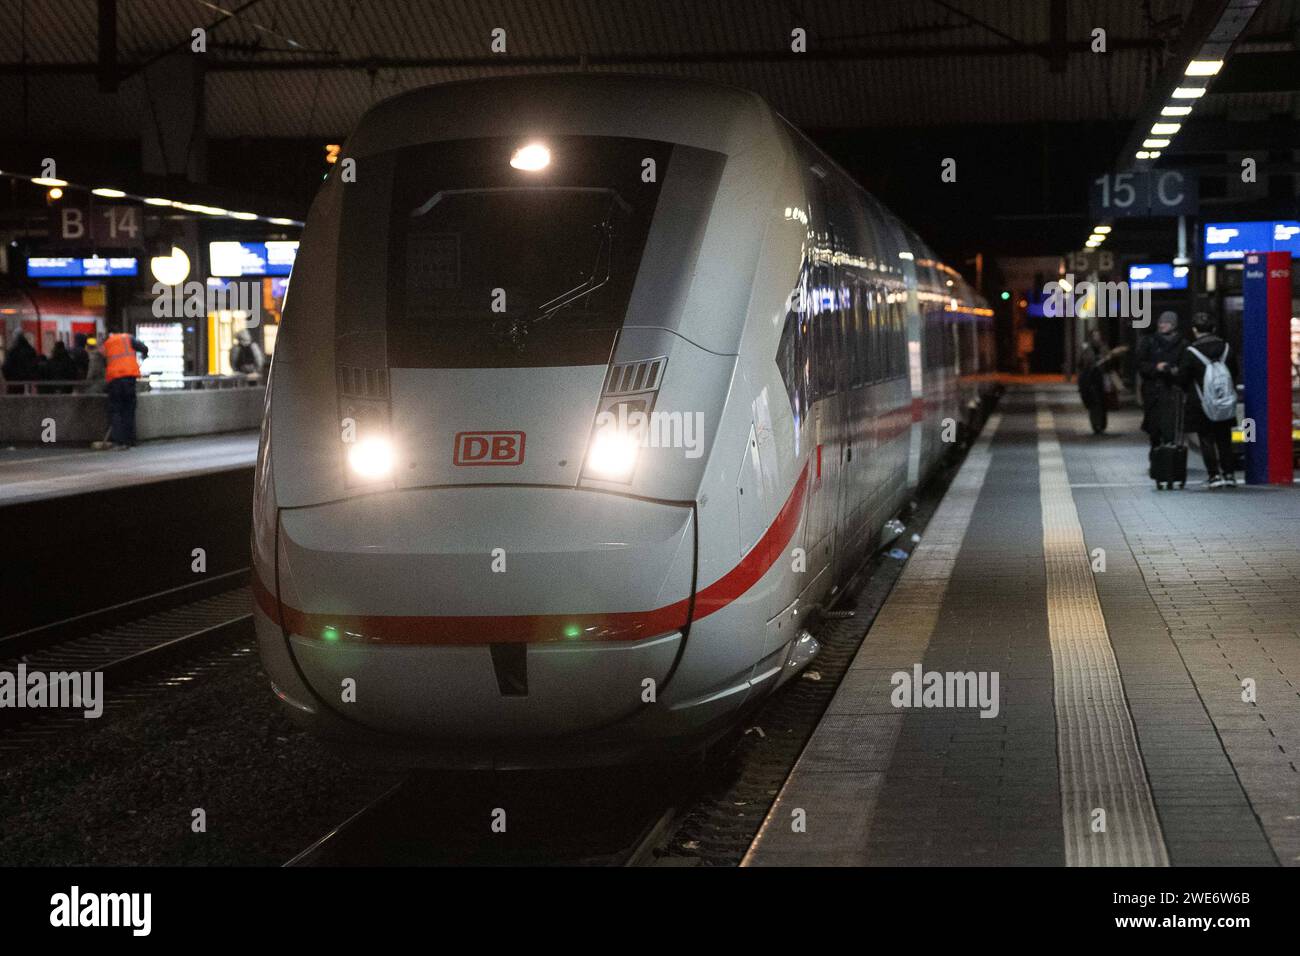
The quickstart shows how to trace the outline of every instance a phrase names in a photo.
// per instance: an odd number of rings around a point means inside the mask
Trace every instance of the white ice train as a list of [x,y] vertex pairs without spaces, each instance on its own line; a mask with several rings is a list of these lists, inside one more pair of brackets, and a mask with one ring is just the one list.
[[808,662],[815,645],[807,630],[941,455],[944,418],[963,424],[994,364],[991,314],[960,276],[754,93],[704,82],[611,75],[551,75],[460,82],[401,94],[366,113],[314,203],[302,240],[275,357],[257,469],[253,541],[257,631],[263,660],[279,699],[312,731],[356,755],[409,766],[526,766],[616,762],[692,750],[712,740]]

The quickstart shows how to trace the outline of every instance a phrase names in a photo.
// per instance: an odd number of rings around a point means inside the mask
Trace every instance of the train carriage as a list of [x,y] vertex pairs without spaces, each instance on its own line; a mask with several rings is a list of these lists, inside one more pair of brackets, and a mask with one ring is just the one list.
[[303,237],[271,374],[256,483],[253,545],[259,645],[276,693],[300,722],[356,756],[407,765],[532,766],[624,761],[697,748],[725,731],[742,712],[806,665],[816,648],[808,625],[827,607],[967,419],[992,370],[991,311],[920,240],[753,93],[700,81],[609,75],[549,75],[468,81],[405,93],[368,111],[314,203]]

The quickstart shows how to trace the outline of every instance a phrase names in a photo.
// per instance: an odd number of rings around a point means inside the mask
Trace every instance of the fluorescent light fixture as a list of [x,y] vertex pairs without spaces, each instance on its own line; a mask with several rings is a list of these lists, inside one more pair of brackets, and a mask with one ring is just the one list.
[[1181,128],[1181,123],[1158,123],[1152,125],[1150,132],[1154,135],[1172,135],[1177,133]]
[[296,224],[294,220],[279,217],[275,217],[268,220],[270,223],[283,226],[291,226]]
[[1169,105],[1162,108],[1161,115],[1169,117],[1178,116],[1188,116],[1192,111],[1192,106],[1177,106]]
[[1104,242],[1106,237],[1101,235],[1094,234],[1089,236],[1089,241],[1094,242],[1099,245]]
[[144,203],[147,204],[157,206],[171,206],[173,201],[157,197],[149,197],[144,199]]
[[67,181],[54,178],[38,177],[30,180],[33,184],[46,187],[63,187],[68,185]]
[[1172,98],[1177,99],[1195,99],[1204,95],[1206,91],[1205,88],[1193,87],[1177,87],[1172,94]]
[[1158,158],[1161,154],[1161,150],[1154,150],[1149,152],[1149,158],[1152,159]]
[[106,198],[123,198],[126,196],[125,192],[117,189],[105,187],[91,189],[92,194],[98,196]]
[[237,219],[250,221],[255,220],[258,218],[256,214],[245,212],[229,212],[230,216]]
[[551,152],[545,145],[538,143],[530,143],[515,150],[509,164],[514,168],[526,171],[538,171],[547,167],[551,161]]
[[1143,141],[1142,146],[1148,149],[1156,149],[1165,147],[1170,144],[1170,140],[1165,138],[1149,138]]
[[1224,60],[1192,60],[1188,64],[1185,70],[1185,75],[1192,76],[1212,76],[1218,74],[1223,65]]
[[1147,159],[1151,158],[1151,153],[1146,150],[1140,150],[1135,153],[1135,157],[1138,159]]
[[1093,233],[1104,235],[1111,233],[1113,227],[1109,225],[1099,225],[1094,228]]
[[899,258],[911,261],[914,260],[914,256],[912,252],[908,251],[901,251],[899,254]]

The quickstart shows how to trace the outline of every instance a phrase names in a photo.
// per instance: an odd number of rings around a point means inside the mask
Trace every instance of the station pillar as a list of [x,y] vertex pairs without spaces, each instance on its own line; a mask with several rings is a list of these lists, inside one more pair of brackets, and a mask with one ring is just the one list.
[[1254,440],[1245,443],[1247,484],[1290,484],[1293,480],[1292,421],[1290,352],[1291,258],[1288,252],[1246,253],[1244,268],[1241,372],[1245,391],[1245,418],[1254,421]]

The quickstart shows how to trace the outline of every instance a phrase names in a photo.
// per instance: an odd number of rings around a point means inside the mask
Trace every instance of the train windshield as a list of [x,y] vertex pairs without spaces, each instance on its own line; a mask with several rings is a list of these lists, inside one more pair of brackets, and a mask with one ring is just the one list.
[[[365,173],[346,186],[340,248],[340,334],[384,327],[389,367],[452,368],[586,365],[607,363],[625,314],[672,146],[640,140],[558,136],[545,141],[544,165],[533,154],[520,164],[520,139],[485,139],[428,144],[365,160],[376,181],[370,189],[357,189]],[[372,245],[378,238],[348,224],[364,225],[375,205],[388,209],[382,261]],[[383,316],[373,313],[375,299],[362,290],[383,296]],[[646,158],[654,161],[655,176],[643,177]]]

